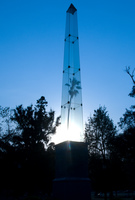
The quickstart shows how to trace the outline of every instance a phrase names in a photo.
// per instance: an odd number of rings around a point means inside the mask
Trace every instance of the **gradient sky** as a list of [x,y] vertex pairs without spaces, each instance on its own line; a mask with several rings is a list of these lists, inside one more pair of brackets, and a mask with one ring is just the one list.
[[116,124],[124,113],[126,108],[128,108],[134,103],[134,99],[128,96],[132,86],[132,82],[124,70],[126,66],[130,66],[132,70],[135,66],[135,0],[57,0],[0,0],[0,105],[4,107],[7,106],[14,108],[22,103],[25,107],[36,102],[41,96],[45,96],[48,103],[48,111],[51,107],[56,112],[56,116],[60,115],[62,80],[64,46],[64,42],[66,15],[66,11],[72,2],[77,9],[78,13],[78,29],[79,35],[80,57],[83,103],[84,117],[84,124],[88,117],[93,114],[94,109],[98,109],[99,105],[106,106],[110,116]]

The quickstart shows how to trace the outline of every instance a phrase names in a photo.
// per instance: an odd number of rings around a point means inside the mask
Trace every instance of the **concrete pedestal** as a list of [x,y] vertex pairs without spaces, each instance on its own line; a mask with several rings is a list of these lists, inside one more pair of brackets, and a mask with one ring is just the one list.
[[88,177],[88,157],[87,146],[86,144],[82,142],[77,142],[67,141],[56,145],[56,173],[55,178],[53,181],[53,196],[60,200],[76,200],[74,199],[81,200],[90,200],[91,198],[90,185],[90,180]]

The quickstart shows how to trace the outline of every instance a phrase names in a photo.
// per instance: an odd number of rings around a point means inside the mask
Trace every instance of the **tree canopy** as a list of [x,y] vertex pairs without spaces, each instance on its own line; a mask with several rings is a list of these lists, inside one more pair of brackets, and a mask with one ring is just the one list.
[[[135,190],[135,171],[134,173],[135,165],[135,105],[131,105],[130,109],[126,109],[125,113],[123,115],[118,123],[120,129],[118,133],[115,125],[114,125],[112,120],[111,120],[105,107],[100,106],[96,111],[95,109],[93,116],[89,118],[85,126],[85,142],[87,142],[89,151],[89,169],[90,177],[92,181],[92,185],[95,191],[104,191],[106,199],[106,191],[110,191],[111,196],[113,190],[117,190],[126,189]],[[126,67],[126,71],[132,81],[133,85],[131,92],[129,94],[130,97],[135,98],[135,88],[134,69],[131,73],[130,67]]]
[[88,144],[89,148],[89,153],[95,153],[100,155],[104,160],[109,153],[109,149],[110,141],[113,139],[117,132],[116,127],[113,122],[110,118],[107,111],[106,112],[106,107],[104,107],[100,106],[97,110],[94,110],[94,113],[92,118],[91,116],[88,120],[88,123],[86,123],[85,130],[85,140]]
[[[15,124],[13,128],[3,134],[1,132],[0,141],[0,160],[1,164],[0,167],[0,171],[4,173],[1,177],[1,189],[4,188],[8,189],[9,188],[14,190],[17,192],[25,191],[32,192],[40,190],[42,191],[49,192],[51,191],[51,187],[52,181],[54,177],[54,168],[55,164],[54,153],[54,144],[50,142],[51,136],[56,133],[56,128],[59,124],[59,116],[54,123],[54,111],[50,110],[48,113],[46,109],[48,103],[43,95],[37,102],[35,106],[31,105],[25,108],[21,105],[16,107],[13,111],[11,116],[9,116],[11,121]],[[9,112],[9,108],[1,108],[1,116],[3,120]]]

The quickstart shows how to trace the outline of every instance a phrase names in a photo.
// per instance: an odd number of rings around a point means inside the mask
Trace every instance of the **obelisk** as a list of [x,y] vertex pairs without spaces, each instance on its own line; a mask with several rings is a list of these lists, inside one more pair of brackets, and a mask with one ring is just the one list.
[[63,134],[65,134],[64,141],[56,145],[55,146],[56,163],[55,172],[55,178],[53,181],[53,195],[56,199],[61,200],[91,200],[91,195],[90,180],[88,176],[88,152],[87,145],[82,140],[83,127],[82,116],[82,101],[80,72],[79,49],[79,42],[77,20],[77,10],[72,3],[67,11],[66,22],[65,44],[64,53],[63,79],[62,92],[61,118],[62,123],[61,125],[63,129]]
[[65,42],[64,51],[64,55],[63,72],[62,93],[61,114],[61,129],[63,132],[65,140],[76,141],[82,141],[83,139],[83,120],[82,99],[82,91],[80,69],[79,47],[78,25],[77,22],[77,9],[73,6],[75,5],[71,4],[66,13],[66,26],[64,44]]

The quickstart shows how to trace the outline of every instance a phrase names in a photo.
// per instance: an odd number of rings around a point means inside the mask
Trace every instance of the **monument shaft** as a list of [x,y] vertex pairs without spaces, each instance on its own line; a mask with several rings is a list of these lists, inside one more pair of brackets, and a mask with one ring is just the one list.
[[61,126],[67,139],[68,140],[77,141],[81,141],[82,139],[83,127],[83,122],[82,101],[82,92],[80,72],[79,48],[78,26],[77,23],[77,11],[75,7],[71,4],[69,8],[66,13],[66,25],[65,36],[64,43],[65,41],[64,52],[63,74],[62,93],[61,114]]

